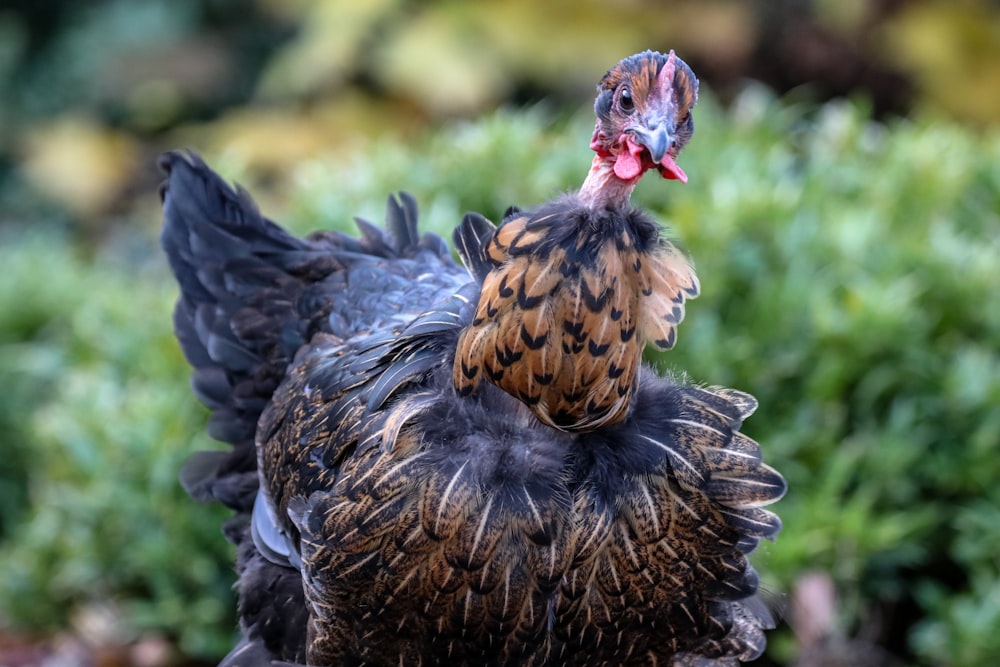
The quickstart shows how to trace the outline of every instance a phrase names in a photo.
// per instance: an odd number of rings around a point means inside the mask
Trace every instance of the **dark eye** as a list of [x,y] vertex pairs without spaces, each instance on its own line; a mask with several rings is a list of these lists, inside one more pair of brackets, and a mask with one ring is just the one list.
[[619,97],[619,105],[622,110],[627,113],[631,113],[634,109],[634,101],[630,89],[626,87],[621,90]]

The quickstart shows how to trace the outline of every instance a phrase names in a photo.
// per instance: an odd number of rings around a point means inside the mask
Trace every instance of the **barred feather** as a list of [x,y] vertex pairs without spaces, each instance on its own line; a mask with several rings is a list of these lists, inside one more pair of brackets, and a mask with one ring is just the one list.
[[472,393],[484,377],[525,403],[544,424],[568,431],[586,431],[622,421],[627,413],[643,348],[648,341],[665,348],[673,345],[685,300],[698,295],[698,281],[688,263],[672,245],[659,239],[655,226],[635,210],[592,210],[569,196],[538,211],[507,220],[489,240],[486,252],[494,268],[485,276],[475,317],[459,340],[453,377],[456,388],[464,395]]

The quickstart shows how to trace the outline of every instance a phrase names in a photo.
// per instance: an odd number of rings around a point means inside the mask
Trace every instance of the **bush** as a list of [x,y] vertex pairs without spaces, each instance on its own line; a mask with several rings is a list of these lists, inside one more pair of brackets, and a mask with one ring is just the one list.
[[[733,386],[756,394],[762,407],[746,426],[790,483],[789,495],[776,507],[786,525],[776,545],[762,547],[756,558],[769,588],[786,592],[806,569],[829,571],[843,595],[842,631],[852,634],[877,615],[886,619],[877,639],[895,653],[916,664],[979,665],[1000,660],[995,630],[1000,586],[1000,410],[1000,309],[994,307],[1000,246],[1000,138],[929,120],[875,124],[863,106],[838,102],[815,110],[781,103],[751,88],[725,113],[706,94],[697,111],[698,133],[679,160],[692,180],[684,186],[647,178],[634,200],[658,213],[696,260],[705,294],[689,308],[676,350],[650,360],[699,382]],[[100,258],[88,266],[59,239],[19,236],[6,246],[0,261],[15,272],[0,294],[0,353],[16,361],[6,373],[14,390],[0,398],[0,418],[18,434],[14,458],[29,471],[30,510],[5,514],[4,577],[0,586],[0,616],[31,623],[60,623],[74,606],[104,596],[127,608],[137,629],[156,628],[181,637],[189,651],[220,653],[231,636],[230,552],[217,532],[224,513],[187,501],[174,480],[184,455],[205,445],[204,416],[187,389],[186,367],[170,337],[169,306],[173,292],[161,260],[153,270]],[[351,156],[338,155],[294,169],[287,198],[268,211],[300,231],[349,224],[356,213],[380,222],[383,197],[402,187],[417,195],[428,227],[447,235],[466,210],[477,209],[497,220],[509,204],[532,205],[582,181],[588,167],[589,116],[553,121],[542,108],[444,127],[410,146],[378,141]],[[222,160],[222,171],[253,187],[253,170]],[[790,661],[790,642],[777,640],[774,659]]]
[[[217,655],[226,651],[235,627],[234,597],[229,589],[234,554],[221,537],[222,508],[195,506],[176,482],[179,467],[190,451],[213,446],[202,433],[206,411],[192,402],[186,379],[189,371],[169,328],[172,295],[163,268],[144,268],[104,254],[88,265],[61,235],[23,233],[6,237],[0,255],[7,277],[0,287],[0,349],[7,390],[0,401],[6,424],[4,455],[10,470],[3,499],[5,539],[0,547],[0,626],[14,624],[38,631],[77,622],[94,611],[111,612],[114,639],[128,641],[149,630],[170,633],[190,655]],[[20,510],[7,499],[27,497],[31,508]]]

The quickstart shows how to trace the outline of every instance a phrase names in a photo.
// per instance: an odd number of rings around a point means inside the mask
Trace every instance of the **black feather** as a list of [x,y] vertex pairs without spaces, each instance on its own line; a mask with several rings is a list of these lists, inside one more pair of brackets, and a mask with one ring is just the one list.
[[457,251],[463,263],[472,275],[478,282],[482,282],[488,274],[494,267],[486,255],[486,248],[496,229],[492,222],[477,213],[468,213],[453,233],[453,240]]
[[[781,528],[776,516],[761,508],[784,493],[784,480],[762,462],[760,447],[739,430],[756,405],[752,397],[727,389],[691,387],[641,369],[625,421],[582,434],[543,427],[521,402],[492,384],[461,398],[451,378],[456,346],[477,307],[482,280],[496,267],[485,249],[498,230],[484,217],[469,213],[453,236],[467,270],[453,263],[443,239],[418,232],[416,202],[406,193],[388,198],[384,228],[358,220],[359,238],[328,231],[297,240],[263,217],[245,192],[229,186],[191,154],[164,155],[164,249],[181,289],[174,318],[178,338],[191,365],[194,394],[212,410],[208,431],[231,448],[193,455],[180,474],[183,485],[198,500],[216,499],[237,511],[224,532],[237,546],[242,640],[223,662],[226,666],[275,664],[653,664],[695,664],[684,656],[726,664],[760,652],[766,620],[754,610],[758,577],[745,556]],[[635,224],[634,246],[656,242],[657,226],[636,211],[623,211]],[[538,243],[560,247],[571,263],[577,242],[566,232]]]
[[[404,192],[388,200],[386,230],[359,220],[360,240],[338,233],[322,233],[300,241],[261,215],[246,191],[229,186],[194,154],[177,152],[164,154],[158,162],[167,177],[161,188],[164,216],[161,243],[181,290],[174,316],[174,328],[186,357],[193,367],[192,386],[197,397],[213,411],[208,428],[212,436],[233,446],[231,450],[195,453],[181,471],[181,482],[194,499],[220,501],[239,512],[227,533],[239,546],[240,604],[244,639],[224,661],[226,665],[259,664],[275,659],[304,664],[306,606],[296,556],[282,560],[271,531],[257,531],[260,549],[252,541],[250,518],[259,491],[256,442],[258,422],[299,350],[318,332],[352,337],[371,324],[363,304],[375,314],[425,307],[441,298],[442,287],[453,293],[467,280],[451,262],[445,242],[433,235],[418,236],[416,201]],[[354,358],[347,384],[354,385],[385,363],[382,356],[398,338],[391,328],[373,333],[358,349],[370,350]],[[414,351],[376,386],[375,401],[382,402],[403,382],[430,369],[435,362]],[[429,312],[414,335],[420,338],[442,330]],[[445,279],[423,284],[414,281],[427,271],[428,261]],[[386,268],[382,261],[405,257],[414,259]],[[460,326],[453,313],[447,319],[450,329]],[[404,286],[404,298],[392,290]]]

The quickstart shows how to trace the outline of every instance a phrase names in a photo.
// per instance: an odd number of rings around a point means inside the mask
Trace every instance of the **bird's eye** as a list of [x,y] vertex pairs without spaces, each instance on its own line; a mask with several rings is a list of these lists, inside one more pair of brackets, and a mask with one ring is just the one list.
[[634,109],[634,101],[630,89],[626,87],[622,89],[619,95],[619,105],[622,110],[627,113],[631,113]]

